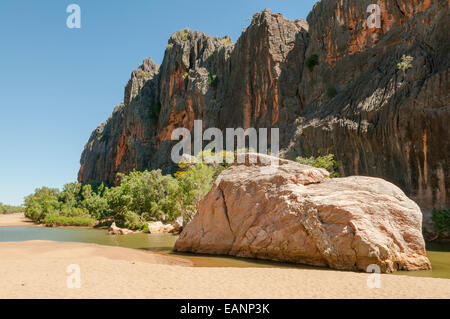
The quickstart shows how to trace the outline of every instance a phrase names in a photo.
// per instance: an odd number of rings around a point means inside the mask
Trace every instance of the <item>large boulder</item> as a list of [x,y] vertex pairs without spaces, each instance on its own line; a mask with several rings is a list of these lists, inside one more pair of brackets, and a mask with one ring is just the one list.
[[229,255],[307,264],[347,270],[366,270],[369,264],[377,264],[383,273],[399,270],[411,270],[430,269],[431,265],[426,256],[424,239],[421,232],[422,216],[420,208],[397,187],[383,179],[359,176],[330,179],[327,171],[281,159],[277,168],[264,161],[268,156],[250,155],[259,158],[257,163],[246,162],[242,164],[235,164],[220,174],[212,189],[198,205],[198,213],[184,229],[175,245],[176,251]]

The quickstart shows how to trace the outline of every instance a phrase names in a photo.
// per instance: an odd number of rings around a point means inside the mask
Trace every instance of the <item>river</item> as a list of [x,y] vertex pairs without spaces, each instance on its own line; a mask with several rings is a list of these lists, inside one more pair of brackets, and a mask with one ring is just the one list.
[[[171,255],[185,258],[193,262],[194,266],[199,267],[267,267],[290,268],[313,269],[324,269],[311,266],[294,264],[273,262],[260,260],[223,256],[202,255],[172,252],[172,248],[177,238],[177,236],[167,234],[157,235],[144,234],[144,233],[119,236],[110,236],[106,230],[75,228],[55,228],[33,227],[0,227],[0,242],[17,242],[33,240],[43,240],[65,242],[74,242],[93,243],[103,245],[117,246],[129,248],[147,250],[163,254]],[[433,270],[427,271],[417,271],[413,272],[401,271],[394,273],[397,275],[402,275],[441,278],[446,278],[450,279],[450,244],[445,244],[427,243],[427,254],[433,266]]]

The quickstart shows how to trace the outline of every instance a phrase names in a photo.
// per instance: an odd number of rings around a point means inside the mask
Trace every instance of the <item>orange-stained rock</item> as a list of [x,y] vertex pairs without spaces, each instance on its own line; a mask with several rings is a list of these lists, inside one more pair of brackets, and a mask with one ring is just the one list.
[[[332,154],[342,163],[340,170],[341,176],[360,175],[384,178],[398,186],[424,210],[427,237],[433,239],[436,235],[430,216],[434,209],[450,208],[450,132],[449,128],[450,116],[450,82],[448,29],[450,25],[448,0],[374,0],[381,8],[381,29],[369,29],[366,24],[368,2],[357,0],[318,0],[306,20],[288,20],[280,14],[265,10],[254,15],[250,24],[234,44],[229,37],[221,38],[187,29],[171,35],[161,66],[148,59],[133,72],[125,89],[124,102],[115,109],[110,118],[93,132],[82,154],[78,180],[86,184],[92,181],[117,182],[116,174],[149,169],[162,169],[163,173],[173,173],[178,167],[170,158],[172,146],[171,135],[176,128],[183,127],[192,131],[194,120],[202,119],[204,129],[215,127],[225,132],[226,128],[279,128],[280,150],[286,158]],[[403,54],[413,57],[412,68],[404,72],[396,67]],[[319,62],[314,68],[305,67],[307,60],[316,54]],[[211,85],[210,76],[216,76],[217,84]]]
[[333,179],[328,179],[328,173],[323,170],[281,159],[278,171],[269,165],[253,164],[235,164],[220,174],[211,191],[199,204],[198,213],[184,229],[175,245],[175,250],[212,254],[221,254],[307,264],[347,270],[366,270],[368,265],[377,264],[383,273],[399,270],[431,269],[431,265],[425,254],[425,243],[421,232],[422,214],[416,203],[411,200],[396,186],[382,179],[361,176]]

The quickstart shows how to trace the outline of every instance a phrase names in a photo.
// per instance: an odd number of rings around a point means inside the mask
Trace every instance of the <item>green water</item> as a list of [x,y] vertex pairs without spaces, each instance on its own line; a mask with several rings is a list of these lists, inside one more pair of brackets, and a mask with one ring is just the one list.
[[[268,267],[287,268],[310,269],[327,269],[310,266],[285,263],[281,263],[251,259],[221,256],[176,253],[171,250],[178,236],[165,234],[161,235],[135,234],[121,236],[110,236],[106,230],[71,228],[47,228],[7,227],[5,228],[0,228],[0,242],[16,242],[34,240],[44,240],[64,242],[79,242],[122,247],[146,250],[168,255],[176,256],[191,260],[196,267]],[[427,244],[427,253],[433,267],[432,271],[421,271],[411,272],[401,271],[394,274],[413,276],[443,278],[450,278],[450,244]]]
[[446,278],[450,279],[450,244],[427,243],[426,247],[427,251],[427,255],[432,265],[433,270],[425,271],[400,271],[395,274],[400,275],[404,275],[422,277]]

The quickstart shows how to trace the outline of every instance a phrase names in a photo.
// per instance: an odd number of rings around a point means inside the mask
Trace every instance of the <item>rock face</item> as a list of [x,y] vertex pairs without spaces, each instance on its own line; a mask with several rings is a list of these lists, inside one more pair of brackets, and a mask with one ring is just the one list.
[[212,254],[221,254],[307,264],[341,269],[366,271],[368,265],[377,264],[383,273],[399,270],[409,270],[430,269],[431,265],[425,254],[425,245],[421,230],[422,218],[420,208],[396,186],[379,178],[356,176],[329,180],[327,171],[283,160],[275,174],[273,168],[262,163],[234,165],[220,174],[212,189],[198,206],[198,213],[184,229],[175,245],[175,250]]
[[[428,216],[431,209],[450,208],[450,151],[449,40],[448,31],[450,26],[448,0],[377,0],[381,10],[381,29],[368,29],[366,8],[371,1],[349,0],[322,0],[317,2],[307,19],[292,21],[266,10],[256,14],[235,45],[228,36],[222,39],[191,30],[176,32],[170,38],[161,67],[148,59],[133,73],[125,89],[124,102],[115,109],[111,117],[94,131],[81,157],[80,182],[96,180],[114,183],[116,172],[160,168],[167,173],[173,172],[174,166],[170,159],[171,133],[175,128],[184,127],[192,130],[195,119],[202,119],[204,128],[216,127],[222,130],[228,127],[279,127],[281,152],[288,160],[300,155],[322,155],[333,153],[343,164],[340,172],[343,176],[364,175],[383,178],[397,185],[409,196],[416,201]],[[413,56],[412,68],[404,72],[396,68],[403,54]],[[318,56],[318,65],[310,69],[305,63],[313,54]]]
[[[304,70],[299,90],[305,105],[288,153],[294,153],[308,150],[314,154],[335,153],[342,163],[344,175],[364,175],[381,177],[399,186],[426,211],[450,206],[450,161],[447,155],[450,150],[450,131],[447,124],[450,120],[449,71],[449,38],[450,17],[447,1],[377,1],[381,8],[382,30],[367,29],[364,13],[370,1],[323,1],[318,2],[308,18],[310,25],[310,41],[305,55],[318,54],[320,62],[312,72]],[[413,56],[413,67],[404,74],[396,66],[403,54]],[[327,94],[329,89],[336,89],[331,96]]]

